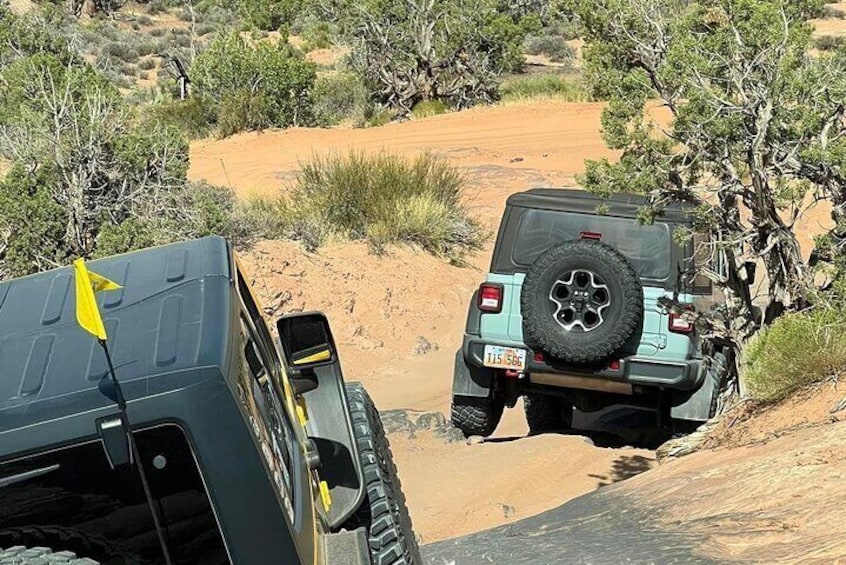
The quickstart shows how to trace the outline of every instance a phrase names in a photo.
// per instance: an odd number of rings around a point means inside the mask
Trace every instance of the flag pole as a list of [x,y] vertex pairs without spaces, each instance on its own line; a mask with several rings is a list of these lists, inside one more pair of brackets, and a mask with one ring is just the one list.
[[97,339],[105,354],[110,375],[114,388],[123,426],[126,432],[132,456],[137,466],[144,491],[152,516],[166,564],[171,565],[172,561],[165,538],[164,532],[159,515],[158,508],[152,495],[139,451],[129,424],[125,398],[116,376],[110,353],[105,339]]

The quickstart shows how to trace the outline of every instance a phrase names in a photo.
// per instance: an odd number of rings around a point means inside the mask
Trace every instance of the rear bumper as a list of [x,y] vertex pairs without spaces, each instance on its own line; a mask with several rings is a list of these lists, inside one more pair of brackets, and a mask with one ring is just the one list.
[[531,381],[533,374],[537,375],[537,380],[546,385],[611,392],[626,393],[634,387],[656,387],[684,391],[694,390],[701,386],[704,376],[701,359],[694,359],[683,361],[669,361],[646,358],[630,357],[619,360],[619,369],[586,370],[582,367],[556,364],[554,367],[544,362],[535,361],[531,350],[521,343],[482,339],[478,336],[465,334],[462,350],[466,364],[481,368],[484,367],[484,345],[496,345],[521,348],[528,351],[528,366],[526,371]]

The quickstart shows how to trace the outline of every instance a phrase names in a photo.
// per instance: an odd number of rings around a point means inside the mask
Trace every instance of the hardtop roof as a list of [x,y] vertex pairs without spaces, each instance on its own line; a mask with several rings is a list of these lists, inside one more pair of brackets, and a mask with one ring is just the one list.
[[[230,251],[227,242],[219,237],[207,237],[86,262],[88,269],[123,285],[123,289],[98,293],[97,300],[107,330],[109,347],[118,377],[129,401],[180,387],[179,373],[200,367],[221,366],[225,359],[231,295]],[[23,414],[27,423],[104,406],[111,403],[97,387],[108,371],[104,354],[96,339],[77,324],[75,310],[76,303],[72,267],[65,267],[0,283],[0,430],[21,424]]]
[[[535,188],[529,190],[513,194],[507,199],[507,206],[512,206],[568,212],[585,213],[594,214],[597,206],[601,204],[609,207],[606,215],[628,217],[636,217],[639,208],[648,203],[647,198],[642,195],[618,193],[605,197],[599,196],[581,189],[573,188]],[[694,209],[692,205],[681,203],[673,203],[666,207],[664,213],[658,220],[687,223],[691,221],[690,215]]]

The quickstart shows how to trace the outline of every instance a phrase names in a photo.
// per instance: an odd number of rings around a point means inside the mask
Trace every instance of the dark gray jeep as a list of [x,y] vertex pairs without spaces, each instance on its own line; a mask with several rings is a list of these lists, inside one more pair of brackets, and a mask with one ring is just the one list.
[[[327,319],[320,313],[297,314],[278,319],[279,348],[272,337],[232,249],[224,239],[211,237],[93,261],[90,268],[124,287],[97,295],[119,386],[110,383],[107,360],[97,341],[75,323],[74,281],[70,267],[0,283],[0,563],[221,564],[420,564],[419,552],[390,451],[376,408],[360,383],[345,383]],[[122,420],[114,400],[118,389],[126,399],[126,420]]]
[[[727,373],[729,352],[708,345],[683,310],[707,310],[718,302],[709,279],[695,274],[698,260],[693,250],[703,248],[695,237],[682,244],[674,234],[692,224],[691,210],[681,205],[670,206],[652,225],[640,225],[636,216],[646,200],[635,195],[616,195],[604,200],[578,189],[536,189],[510,196],[502,218],[489,272],[470,302],[463,344],[456,355],[453,383],[452,422],[467,435],[489,435],[495,430],[505,406],[512,406],[523,395],[526,418],[531,432],[566,429],[572,425],[574,408],[587,413],[617,404],[656,408],[661,428],[670,427],[671,421],[696,425],[714,415],[718,394]],[[665,307],[668,301],[682,304],[672,309]],[[719,271],[719,263],[707,267]]]

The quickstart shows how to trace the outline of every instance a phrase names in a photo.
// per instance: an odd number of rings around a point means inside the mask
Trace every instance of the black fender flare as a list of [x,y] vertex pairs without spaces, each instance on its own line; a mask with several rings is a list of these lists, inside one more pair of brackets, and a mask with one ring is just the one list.
[[466,340],[464,347],[458,350],[455,355],[452,392],[454,396],[466,396],[471,397],[486,398],[490,396],[490,391],[493,386],[495,371],[473,366],[468,364],[465,359],[465,350],[467,346]]

